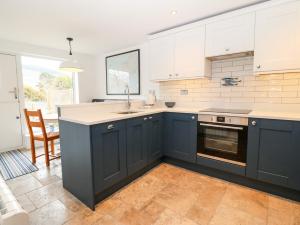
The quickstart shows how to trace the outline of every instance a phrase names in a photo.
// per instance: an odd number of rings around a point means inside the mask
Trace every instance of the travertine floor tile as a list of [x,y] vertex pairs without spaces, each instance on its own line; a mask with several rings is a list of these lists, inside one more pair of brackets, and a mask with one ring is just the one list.
[[24,194],[25,195],[23,195],[16,197],[17,200],[25,211],[30,212],[34,211],[36,208],[29,198]]
[[100,214],[96,212],[92,212],[91,210],[87,209],[86,211],[82,212],[76,213],[71,219],[64,223],[64,225],[95,225],[95,224],[103,215]]
[[289,212],[285,211],[287,210],[282,211],[271,208],[270,207],[268,211],[268,215],[267,222],[268,220],[268,225],[293,225],[294,218],[293,215],[293,211]]
[[163,180],[156,177],[150,174],[148,174],[140,179],[139,179],[122,190],[122,191],[118,192],[116,196],[126,203],[131,204],[134,208],[139,209],[140,209],[146,204],[158,193],[166,186],[166,184]]
[[213,216],[225,193],[227,186],[218,184],[212,185],[214,184],[208,184],[206,189],[203,189],[200,193],[199,191],[197,199],[195,202],[192,206],[188,211],[186,215],[186,217],[187,217],[196,222],[202,225],[207,225]]
[[229,206],[246,212],[255,217],[258,217],[264,220],[265,219],[267,218],[268,208],[268,199],[269,201],[267,194],[248,188],[237,185],[231,184],[233,185],[228,185],[228,187],[226,191],[222,200],[221,204]]
[[68,220],[72,218],[75,214],[67,209],[61,202],[57,200],[44,206],[41,208],[34,211],[30,213],[30,219],[31,225],[59,225],[63,224]]
[[22,176],[21,176],[11,180],[7,181],[7,183],[10,189],[16,197],[17,196],[22,195],[29,192],[39,188],[43,186],[39,181],[30,174]]
[[160,215],[160,216],[154,224],[155,225],[196,225],[198,224],[186,218],[180,216],[175,212],[171,210],[167,209]]
[[37,208],[39,208],[48,203],[58,199],[59,198],[67,191],[62,187],[62,183],[60,180],[59,182],[53,183],[38,189],[31,192],[27,194],[28,197],[33,203]]
[[169,184],[156,195],[153,199],[153,200],[166,207],[167,208],[171,209],[179,214],[184,215],[188,212],[188,211],[193,205],[197,199],[198,195],[197,193],[191,191],[191,192],[187,191],[186,189],[180,188],[172,184]]
[[103,215],[105,216],[101,216],[100,219],[99,219],[94,223],[92,224],[95,225],[124,225],[122,224],[118,221],[115,220],[112,216],[108,215]]
[[65,206],[67,208],[73,212],[79,212],[85,209],[87,207],[82,203],[75,197],[71,194],[66,192],[61,196],[58,198],[60,202],[62,202]]
[[7,182],[23,208],[29,212],[32,225],[125,225],[206,225],[300,225],[300,203],[292,201],[214,178],[163,163],[97,205],[94,212],[87,207],[72,195],[63,189],[61,179],[61,167],[60,160],[51,161],[51,168],[46,168],[43,159],[39,158],[37,165],[40,170],[31,174],[17,178]]
[[266,225],[268,220],[259,218],[245,212],[245,211],[234,208],[227,205],[220,205],[216,211],[215,215],[214,215],[209,224],[210,225]]
[[45,168],[47,169],[41,169],[31,174],[43,185],[46,185],[59,181],[61,178],[57,176],[54,170],[55,169],[49,169]]

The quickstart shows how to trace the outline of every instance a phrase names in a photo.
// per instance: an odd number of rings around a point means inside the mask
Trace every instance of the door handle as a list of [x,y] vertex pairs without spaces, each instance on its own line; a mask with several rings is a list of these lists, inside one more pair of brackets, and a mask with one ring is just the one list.
[[200,123],[201,126],[213,127],[218,128],[230,129],[237,130],[243,130],[243,127],[237,127],[224,125],[210,124],[204,123]]
[[18,96],[17,89],[15,86],[14,89],[11,91],[8,92],[14,94],[14,98],[17,99],[18,99]]

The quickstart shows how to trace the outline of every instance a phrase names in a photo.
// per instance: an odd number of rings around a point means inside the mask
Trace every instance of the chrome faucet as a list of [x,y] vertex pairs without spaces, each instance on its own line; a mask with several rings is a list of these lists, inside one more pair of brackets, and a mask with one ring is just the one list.
[[129,85],[126,85],[125,94],[127,91],[127,108],[129,111],[131,106],[130,97],[130,92]]

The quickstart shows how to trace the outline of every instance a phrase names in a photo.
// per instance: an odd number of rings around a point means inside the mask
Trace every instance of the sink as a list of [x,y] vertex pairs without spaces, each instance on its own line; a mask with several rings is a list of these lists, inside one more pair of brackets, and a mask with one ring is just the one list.
[[138,113],[141,111],[119,111],[121,112],[117,112],[117,114],[131,114]]

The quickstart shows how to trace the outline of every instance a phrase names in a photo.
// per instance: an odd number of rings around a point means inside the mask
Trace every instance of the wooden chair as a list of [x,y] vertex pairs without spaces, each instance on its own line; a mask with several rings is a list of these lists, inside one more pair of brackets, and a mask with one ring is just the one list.
[[[31,151],[32,157],[32,161],[35,165],[36,161],[36,158],[45,155],[46,166],[50,166],[50,160],[57,159],[55,158],[60,158],[60,156],[55,156],[55,150],[54,141],[59,138],[59,132],[49,132],[47,133],[44,122],[41,110],[40,109],[36,111],[29,111],[26,109],[24,109],[24,112],[26,120],[30,135]],[[40,155],[36,156],[35,145],[35,141],[42,141],[44,144],[44,149],[45,153]],[[33,129],[34,128],[40,128],[42,132],[41,134],[37,135],[34,134]],[[49,147],[48,145],[50,141],[51,147],[51,155],[49,155]],[[31,119],[34,118],[33,120]]]

